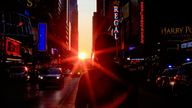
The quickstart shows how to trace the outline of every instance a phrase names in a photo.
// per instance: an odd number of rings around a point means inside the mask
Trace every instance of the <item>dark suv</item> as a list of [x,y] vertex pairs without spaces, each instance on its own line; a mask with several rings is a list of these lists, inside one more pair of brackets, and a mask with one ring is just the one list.
[[40,89],[42,89],[48,86],[55,86],[61,88],[63,87],[64,81],[64,76],[61,68],[51,67],[46,68],[40,69],[39,74],[39,85]]
[[12,66],[7,69],[8,73],[8,76],[11,81],[29,81],[30,77],[29,72],[29,70],[27,66],[22,65],[20,66]]

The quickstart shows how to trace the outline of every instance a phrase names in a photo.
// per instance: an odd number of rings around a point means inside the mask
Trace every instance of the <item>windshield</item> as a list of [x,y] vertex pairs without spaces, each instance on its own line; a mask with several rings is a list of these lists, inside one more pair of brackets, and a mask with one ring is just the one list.
[[46,68],[48,69],[43,69],[39,72],[42,74],[61,74],[61,71],[59,69],[55,68]]
[[174,68],[172,69],[165,69],[163,73],[162,74],[162,75],[169,76],[173,76],[179,73],[179,68]]

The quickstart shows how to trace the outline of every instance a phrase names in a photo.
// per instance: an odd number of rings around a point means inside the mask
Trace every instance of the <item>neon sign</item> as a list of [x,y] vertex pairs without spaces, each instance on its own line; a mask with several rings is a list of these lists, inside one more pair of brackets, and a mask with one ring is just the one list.
[[32,7],[33,3],[29,0],[27,0],[27,5],[28,7]]
[[182,49],[187,48],[191,48],[192,46],[192,42],[185,42],[187,43],[182,43],[181,46]]
[[140,33],[141,37],[141,40],[140,40],[143,45],[144,43],[144,2],[142,0],[140,3],[140,29],[141,35]]
[[20,50],[21,42],[11,38],[7,37],[6,38],[6,53],[7,55],[18,56],[20,57],[21,55],[20,54]]
[[118,28],[119,22],[119,9],[118,5],[114,5],[114,20],[113,25],[114,23],[114,29],[113,33],[115,37],[115,39],[118,39],[119,27]]
[[46,49],[46,44],[47,30],[47,24],[45,23],[39,23],[38,27],[39,35],[38,49],[40,51],[45,51]]

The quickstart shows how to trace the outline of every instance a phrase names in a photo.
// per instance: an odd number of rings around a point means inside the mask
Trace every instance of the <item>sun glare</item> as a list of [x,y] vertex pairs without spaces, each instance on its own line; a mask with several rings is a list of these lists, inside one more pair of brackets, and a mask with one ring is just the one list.
[[79,59],[83,60],[87,58],[87,57],[86,53],[81,52],[78,57],[79,57]]

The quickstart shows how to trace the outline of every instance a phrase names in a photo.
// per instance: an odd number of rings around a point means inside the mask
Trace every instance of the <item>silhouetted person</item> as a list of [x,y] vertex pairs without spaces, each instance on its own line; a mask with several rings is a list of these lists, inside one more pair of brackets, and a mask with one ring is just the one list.
[[134,86],[129,82],[126,71],[122,68],[118,64],[114,62],[115,52],[116,51],[115,46],[115,38],[110,35],[106,34],[102,34],[101,36],[100,34],[96,40],[95,47],[95,57],[97,61],[94,64],[94,70],[92,70],[86,73],[84,73],[80,79],[75,104],[76,108],[136,108],[136,102],[136,98],[134,93],[132,93],[134,90]]

